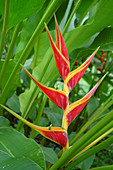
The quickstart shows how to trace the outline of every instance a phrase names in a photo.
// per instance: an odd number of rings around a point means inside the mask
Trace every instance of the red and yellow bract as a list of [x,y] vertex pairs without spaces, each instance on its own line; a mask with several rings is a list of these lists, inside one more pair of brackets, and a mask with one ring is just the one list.
[[[33,124],[27,121],[9,109],[7,109],[9,111],[19,119],[25,123],[29,126],[34,129],[47,138],[61,145],[64,149],[65,151],[68,147],[68,142],[67,131],[68,127],[70,124],[78,115],[85,106],[95,91],[102,81],[105,76],[100,80],[86,96],[79,100],[69,105],[69,94],[71,91],[79,81],[85,72],[91,61],[96,53],[98,49],[98,48],[94,51],[92,55],[79,67],[73,71],[71,73],[70,71],[70,67],[68,54],[65,43],[64,41],[57,22],[56,18],[55,17],[56,35],[56,46],[53,41],[48,29],[46,25],[45,26],[50,42],[53,51],[53,55],[56,63],[56,65],[61,76],[64,81],[64,84],[63,91],[57,90],[53,89],[55,88],[50,88],[43,85],[39,82],[22,66],[25,71],[29,76],[36,84],[45,94],[50,100],[60,108],[64,111],[63,112],[62,127],[40,127]],[[5,110],[7,108],[4,106]]]

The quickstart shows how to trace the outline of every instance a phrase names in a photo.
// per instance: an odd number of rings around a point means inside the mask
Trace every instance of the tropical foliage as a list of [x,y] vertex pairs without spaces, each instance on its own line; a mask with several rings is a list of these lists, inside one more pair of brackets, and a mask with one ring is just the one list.
[[[79,0],[72,1],[62,0],[42,1],[44,0],[34,1],[11,1],[1,1],[2,7],[0,10],[1,17],[0,24],[0,88],[0,156],[0,168],[13,169],[47,169],[71,169],[76,168],[88,170],[93,163],[96,153],[109,146],[113,143],[113,105],[113,80],[113,60],[112,25],[113,21],[112,14],[113,10],[112,7],[113,3],[112,0],[95,0],[91,1]],[[107,168],[112,168],[112,163],[110,164],[105,164]],[[56,38],[56,44],[54,43]]]

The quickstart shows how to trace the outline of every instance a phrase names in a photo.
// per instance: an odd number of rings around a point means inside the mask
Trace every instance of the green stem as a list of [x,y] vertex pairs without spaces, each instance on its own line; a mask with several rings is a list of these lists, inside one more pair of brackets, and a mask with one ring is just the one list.
[[[44,95],[42,103],[37,116],[35,123],[37,125],[39,125],[40,121],[44,108],[45,105],[47,100],[47,96]],[[32,129],[31,133],[30,138],[34,139],[36,135],[36,131]]]
[[[36,40],[39,36],[42,31],[43,31],[44,27],[44,22],[48,23],[52,16],[52,15],[58,8],[62,2],[62,0],[58,1],[59,0],[55,0],[51,1],[51,2],[44,14],[40,22],[34,32],[27,44],[20,57],[13,70],[3,90],[1,95],[0,100],[3,100],[1,101],[3,105],[4,104],[5,96],[5,95],[9,89],[10,85],[10,84],[13,80],[16,74],[15,75],[16,71],[20,68],[20,63],[23,64],[24,64],[24,63],[26,60],[36,41]],[[56,7],[57,4],[57,9]]]
[[36,66],[36,63],[39,49],[40,37],[39,38],[35,45],[34,50],[34,57],[32,63],[31,69],[33,70]]
[[[109,138],[99,144],[88,151],[76,159],[76,160],[69,164],[70,165],[66,168],[64,169],[68,170],[69,169],[70,170],[73,166],[74,168],[76,164],[77,165],[81,162],[88,158],[94,154],[95,154],[106,147],[107,147],[113,143],[113,136]],[[50,170],[52,170],[51,168]]]
[[6,69],[7,66],[10,58],[11,58],[12,54],[13,54],[14,48],[18,34],[19,31],[22,23],[19,23],[15,28],[13,36],[9,47],[8,52],[6,56],[5,61],[0,74],[0,88],[1,86],[1,80],[3,79]]
[[64,35],[64,34],[67,30],[71,21],[73,17],[73,16],[78,8],[81,2],[81,0],[78,0],[69,18],[63,30],[62,35]]
[[88,140],[96,133],[101,129],[107,124],[111,121],[113,120],[113,111],[112,111],[109,113],[100,121],[83,136],[67,151],[66,151],[62,157],[52,166],[52,169],[57,169],[68,162],[70,160],[74,157],[74,155],[78,153],[78,151],[77,150]]
[[9,0],[6,0],[5,5],[5,12],[3,26],[2,35],[1,39],[0,52],[0,60],[2,57],[2,52],[4,47],[6,35],[6,31],[8,19],[9,5]]
[[93,147],[91,146],[90,146],[93,142],[93,145],[95,144],[102,139],[107,135],[113,131],[113,121],[112,121],[105,126],[103,127],[105,128],[103,128],[97,132],[96,131],[95,135],[90,138],[89,137],[89,141],[88,139],[83,145],[82,144],[80,148],[79,146],[79,149],[75,151],[75,155],[77,158],[78,154],[79,154],[79,155],[85,151],[86,151],[85,148],[89,147],[87,146]]
[[88,169],[91,170],[112,170],[113,169],[113,165],[109,165],[107,166],[103,166],[94,168]]
[[113,100],[110,100],[113,98],[113,94],[112,96],[110,96],[108,100],[99,108],[96,112],[89,120],[82,128],[70,142],[70,145],[72,145],[82,134],[90,125],[96,121],[99,116],[113,104]]
[[14,116],[23,122],[30,127],[33,128],[33,126],[36,126],[26,120],[16,113],[10,109],[1,104],[0,105],[0,106],[7,110],[9,112]]

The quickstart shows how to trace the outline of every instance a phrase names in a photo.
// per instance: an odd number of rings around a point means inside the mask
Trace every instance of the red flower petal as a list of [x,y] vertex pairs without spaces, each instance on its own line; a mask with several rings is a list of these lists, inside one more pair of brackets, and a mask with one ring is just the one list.
[[47,26],[45,26],[46,28],[47,33],[52,47],[54,59],[55,59],[56,65],[61,76],[64,80],[66,79],[70,71],[70,66],[68,61],[65,57],[59,50],[55,45],[56,44],[54,44],[48,29]]
[[49,139],[59,144],[64,148],[67,147],[68,143],[68,141],[67,134],[65,130],[61,130],[63,129],[59,127],[51,127],[50,131],[49,128],[50,127],[43,127],[35,126],[35,130],[37,131],[44,136]]
[[[56,17],[55,18],[56,32],[56,43],[57,47],[61,52],[63,55],[67,60],[69,63],[69,59],[67,49],[63,38],[60,30],[58,25]],[[58,33],[59,33],[59,34],[58,35]]]
[[69,88],[69,92],[72,90],[79,81],[85,72],[91,61],[96,53],[98,49],[98,47],[93,54],[79,67],[70,73],[66,81],[67,81],[67,85]]
[[104,75],[101,79],[93,88],[86,96],[79,100],[73,103],[69,106],[69,109],[65,119],[66,119],[67,123],[67,128],[69,125],[78,115],[88,102],[92,95],[93,95],[97,88],[100,84],[106,75]]
[[48,98],[59,107],[64,110],[65,110],[66,107],[68,103],[68,98],[65,93],[65,92],[58,90],[52,89],[54,88],[49,88],[43,85],[36,80],[26,69],[22,66],[25,71],[30,77],[37,85],[45,94],[45,96],[46,94]]

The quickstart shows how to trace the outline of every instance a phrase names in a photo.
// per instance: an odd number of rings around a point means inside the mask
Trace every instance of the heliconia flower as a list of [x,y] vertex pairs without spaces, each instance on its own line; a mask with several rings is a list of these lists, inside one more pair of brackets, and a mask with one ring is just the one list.
[[[65,46],[63,39],[61,35],[61,33],[59,33],[60,36],[57,35],[57,42],[57,46],[55,45],[50,34],[48,29],[46,25],[45,26],[46,30],[50,41],[53,52],[54,60],[55,58],[56,65],[60,74],[64,81],[66,78],[67,78],[70,71],[70,66],[68,56],[67,57],[67,52],[65,52],[66,47]],[[57,34],[58,34],[59,30],[58,28],[57,30]],[[58,45],[58,49],[57,47]]]
[[69,92],[72,90],[79,81],[85,72],[90,63],[97,51],[98,51],[99,47],[98,47],[88,59],[79,67],[73,71],[69,73],[69,75],[65,82],[67,85],[69,89]]
[[33,124],[26,120],[16,113],[10,109],[4,106],[5,105],[0,105],[1,106],[17,118],[23,122],[27,125],[35,130],[41,134],[41,135],[62,146],[64,149],[68,147],[68,139],[66,130],[61,129],[63,128],[57,127],[41,127]]
[[22,67],[29,76],[37,85],[45,94],[51,101],[63,110],[65,110],[68,103],[68,97],[67,97],[65,92],[64,91],[56,90],[52,88],[49,88],[43,85],[36,80],[21,64]]
[[86,96],[79,100],[75,102],[70,105],[68,110],[65,116],[65,126],[64,124],[65,128],[66,129],[69,125],[78,115],[84,107],[85,107],[89,100],[96,90],[106,75],[106,73],[99,81],[92,89],[87,95],[86,93]]
[[69,59],[65,43],[58,25],[56,18],[55,17],[56,33],[56,46],[54,43],[48,29],[46,25],[45,26],[50,42],[53,51],[53,55],[59,72],[64,81],[64,84],[63,91],[57,90],[53,89],[55,88],[50,88],[43,85],[38,81],[21,65],[22,67],[28,75],[36,84],[45,94],[50,100],[60,108],[63,110],[62,128],[60,127],[40,127],[29,122],[14,112],[10,109],[2,105],[1,106],[8,111],[13,115],[26,124],[30,127],[34,129],[47,138],[61,145],[65,151],[67,149],[69,144],[68,145],[67,129],[69,125],[78,115],[85,106],[105,76],[100,80],[86,96],[79,100],[69,105],[69,98],[68,100],[69,93],[75,86],[79,81],[85,72],[91,61],[96,53],[98,49],[98,48],[94,51],[92,55],[79,67],[73,71],[71,72],[70,73],[70,68]]

